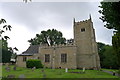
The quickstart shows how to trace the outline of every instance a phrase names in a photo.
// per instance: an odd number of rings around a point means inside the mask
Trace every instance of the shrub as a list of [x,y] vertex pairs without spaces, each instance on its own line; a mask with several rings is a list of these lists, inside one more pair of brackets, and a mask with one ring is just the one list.
[[117,73],[120,75],[120,68]]
[[43,68],[43,66],[40,60],[36,59],[30,59],[26,61],[26,64],[27,68],[33,68],[34,67],[39,68]]

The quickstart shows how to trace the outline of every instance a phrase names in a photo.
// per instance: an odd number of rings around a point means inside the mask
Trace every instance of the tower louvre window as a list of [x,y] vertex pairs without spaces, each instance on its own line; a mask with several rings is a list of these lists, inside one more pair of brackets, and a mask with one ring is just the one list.
[[81,28],[81,32],[85,32],[85,28]]

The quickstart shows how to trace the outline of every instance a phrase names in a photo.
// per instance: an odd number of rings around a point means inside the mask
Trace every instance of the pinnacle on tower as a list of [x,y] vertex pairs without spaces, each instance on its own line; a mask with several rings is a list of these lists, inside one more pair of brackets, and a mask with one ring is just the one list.
[[92,14],[89,14],[89,17],[92,22],[91,15]]
[[75,25],[75,19],[74,17],[73,22]]

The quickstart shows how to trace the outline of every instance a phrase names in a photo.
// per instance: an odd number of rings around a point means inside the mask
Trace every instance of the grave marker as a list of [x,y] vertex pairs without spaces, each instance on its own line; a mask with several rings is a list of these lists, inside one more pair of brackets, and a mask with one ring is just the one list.
[[13,70],[16,71],[16,66],[15,67],[14,65]]
[[85,73],[85,67],[83,67],[83,73]]
[[65,72],[68,72],[68,68],[65,68]]

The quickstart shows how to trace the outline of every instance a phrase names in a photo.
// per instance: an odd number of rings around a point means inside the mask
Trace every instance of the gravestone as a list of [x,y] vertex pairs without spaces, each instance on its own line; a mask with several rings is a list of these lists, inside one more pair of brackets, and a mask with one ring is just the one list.
[[37,67],[33,67],[32,70],[33,73],[34,71],[36,68]]
[[13,70],[16,71],[16,66],[15,67],[14,65]]
[[65,68],[65,72],[68,72],[68,68]]
[[85,67],[83,67],[83,73],[85,73]]

